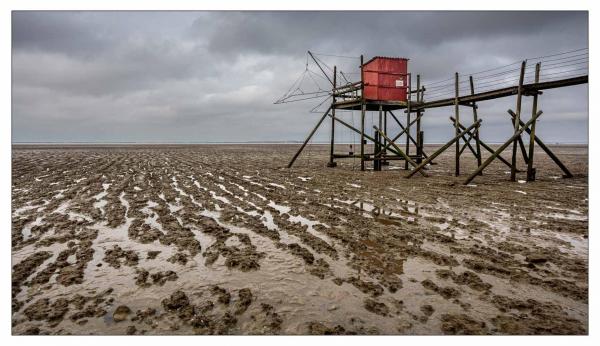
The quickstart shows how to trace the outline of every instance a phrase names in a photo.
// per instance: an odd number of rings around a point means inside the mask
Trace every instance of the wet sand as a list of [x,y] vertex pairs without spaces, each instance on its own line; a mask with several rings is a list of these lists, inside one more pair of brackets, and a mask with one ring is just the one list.
[[405,179],[404,164],[394,162],[382,172],[358,171],[359,160],[340,161],[337,168],[326,168],[328,147],[310,145],[291,170],[284,168],[298,146],[292,145],[70,146],[12,146],[12,334],[588,334],[588,146],[561,146],[551,147],[576,176],[570,179],[561,179],[561,172],[541,150],[536,151],[537,182],[525,183],[525,172],[518,175],[519,182],[510,183],[508,167],[496,161],[467,187],[461,183],[475,167],[474,158],[464,155],[461,177],[454,177],[453,157],[445,153],[428,170],[431,176]]

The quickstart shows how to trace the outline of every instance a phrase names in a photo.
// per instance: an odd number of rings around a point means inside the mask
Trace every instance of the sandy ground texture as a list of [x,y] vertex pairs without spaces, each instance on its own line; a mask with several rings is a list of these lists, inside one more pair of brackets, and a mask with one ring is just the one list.
[[519,182],[510,182],[508,168],[496,161],[468,187],[460,184],[474,168],[474,158],[465,156],[461,177],[455,177],[451,149],[428,168],[431,176],[404,179],[403,163],[393,163],[382,172],[358,171],[358,160],[345,160],[336,168],[326,168],[327,146],[310,146],[291,169],[284,168],[298,145],[209,145],[201,146],[72,146],[68,147],[12,146],[12,334],[586,334],[588,330],[588,146],[553,147],[576,177],[562,179],[560,170],[539,149],[536,154],[537,182],[524,183],[525,173],[519,173]]

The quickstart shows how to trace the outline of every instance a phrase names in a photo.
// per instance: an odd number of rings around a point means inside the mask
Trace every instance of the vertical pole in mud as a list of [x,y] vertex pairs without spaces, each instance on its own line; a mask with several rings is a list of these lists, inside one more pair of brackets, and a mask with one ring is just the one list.
[[[416,115],[418,120],[417,121],[416,127],[417,143],[417,157],[416,161],[419,165],[422,161],[422,139],[421,122],[420,115],[421,117],[421,112],[420,107]],[[422,98],[420,80],[420,75],[417,75],[417,102],[418,108],[422,102]]]
[[[455,98],[454,102],[455,114],[455,136],[458,136],[459,132],[459,126],[458,128],[459,118],[459,75],[456,71],[455,76]],[[460,172],[460,140],[459,137],[456,141],[455,150],[455,176],[459,176]]]
[[364,86],[363,63],[363,54],[360,58],[361,80],[361,136],[360,151],[361,167],[361,171],[365,171],[364,150],[364,145],[365,139],[364,134],[365,126],[365,112],[366,110],[364,96]]
[[[382,164],[381,157],[382,157],[381,148],[380,141],[381,143],[381,137],[377,131],[377,136],[376,138],[377,140],[375,144],[375,149],[374,153],[378,153],[376,158],[375,157],[377,165],[376,166],[378,171],[382,170],[381,169]],[[382,128],[383,118],[383,110],[382,105],[379,105],[379,109],[378,128],[380,129]]]
[[[384,111],[383,116],[383,131],[386,136],[387,136],[387,111]],[[383,143],[383,148],[386,148],[387,146],[387,140],[388,139],[384,138]],[[384,159],[383,161],[382,164],[384,165],[388,165],[388,161]],[[387,156],[387,151],[386,149],[383,153],[384,158]]]
[[[482,162],[481,153],[479,131],[479,127],[477,127],[473,130],[475,131],[476,151],[477,167],[481,166]],[[477,123],[478,117],[477,106],[475,102],[474,101],[472,105],[473,115],[473,121]],[[473,77],[469,76],[470,87],[471,95],[474,95],[475,93]],[[483,175],[483,171],[478,174]]]
[[[533,167],[534,152],[535,140],[536,120],[531,125],[530,137],[529,142],[529,151],[527,167],[527,181],[535,181],[535,170]],[[537,113],[538,91],[536,91],[533,97],[532,110],[532,116]],[[534,82],[536,85],[539,81],[539,78],[541,66],[541,63],[538,62],[535,67],[535,73]]]
[[[411,137],[410,129],[411,107],[411,83],[411,75],[409,72],[408,76],[407,97],[407,109],[406,111],[407,115],[406,119],[407,119],[406,125],[407,123],[406,130],[406,147],[405,151],[406,155],[410,157],[410,135]],[[408,170],[409,166],[409,162],[405,159],[405,170]]]
[[[526,60],[522,62],[521,67],[519,81],[517,96],[516,115],[514,121],[514,134],[518,133],[520,125],[520,117],[521,109],[522,93],[524,78],[525,71],[526,67]],[[513,142],[511,176],[510,181],[516,181],[516,164],[518,136],[515,137]]]
[[327,167],[334,167],[337,165],[334,161],[334,146],[335,140],[334,142],[335,130],[335,104],[336,100],[335,96],[335,92],[337,80],[337,68],[338,67],[334,66],[333,73],[332,105],[331,107],[332,111],[331,122],[331,133],[330,154],[330,158]]

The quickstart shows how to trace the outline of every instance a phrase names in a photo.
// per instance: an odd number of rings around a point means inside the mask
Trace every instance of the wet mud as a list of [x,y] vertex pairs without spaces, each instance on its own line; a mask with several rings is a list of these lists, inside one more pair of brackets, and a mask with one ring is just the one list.
[[[12,334],[345,334],[588,334],[588,154],[586,146],[558,146],[552,148],[576,176],[568,180],[544,153],[536,150],[537,182],[525,183],[525,173],[518,173],[518,182],[511,183],[506,167],[496,161],[468,186],[460,184],[466,176],[454,177],[453,156],[442,154],[428,169],[431,176],[404,179],[403,163],[392,163],[381,172],[359,172],[359,161],[340,161],[337,168],[326,168],[328,147],[316,145],[309,146],[292,169],[284,168],[297,145],[237,145],[137,146],[14,146],[12,154]],[[475,169],[475,160],[465,156],[461,170],[465,174]]]

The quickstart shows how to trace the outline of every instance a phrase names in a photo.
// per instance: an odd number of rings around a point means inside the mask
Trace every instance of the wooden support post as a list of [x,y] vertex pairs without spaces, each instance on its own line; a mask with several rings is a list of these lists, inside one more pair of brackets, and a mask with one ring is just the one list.
[[[519,132],[521,107],[522,95],[524,78],[526,66],[526,61],[523,61],[521,66],[518,89],[517,90],[517,94],[516,115],[514,125],[514,133],[516,134],[517,132],[521,133],[523,131]],[[517,146],[518,139],[516,138],[520,136],[515,136],[513,146],[512,155],[512,159],[511,164],[512,162],[511,175],[511,181],[516,181],[516,168]]]
[[[407,128],[406,135],[406,154],[410,156],[410,139],[411,135],[410,130],[411,106],[411,99],[412,95],[411,92],[412,86],[411,75],[409,72],[408,77],[408,81],[407,94],[406,92],[407,98],[407,106],[406,125],[407,123],[406,130]],[[405,170],[408,170],[408,165],[409,165],[408,161],[405,161]]]
[[424,155],[423,147],[424,145],[424,131],[420,131],[417,138],[418,142],[418,147],[419,149],[417,161],[418,164],[422,163],[422,162]]
[[[375,146],[374,153],[376,153],[377,163],[377,170],[380,171],[381,169],[382,163],[381,159],[382,155],[381,146],[381,137],[377,131],[378,136],[376,137],[377,141]],[[383,110],[382,105],[379,105],[378,124],[378,128],[381,129],[383,125]]]
[[[412,160],[409,155],[403,152],[402,151],[399,147],[384,134],[383,134],[381,130],[374,126],[375,130],[391,144],[396,150],[404,158],[406,162],[410,163],[413,167],[418,167],[417,163]],[[421,175],[427,176],[426,172],[420,171]]]
[[[418,110],[416,114],[417,120],[416,130],[417,138],[417,158],[416,163],[422,163],[423,148],[422,147],[423,143],[422,139],[421,122],[420,118],[421,116],[421,110]],[[417,104],[419,105],[423,102],[422,95],[423,91],[421,91],[420,76],[421,75],[417,75]]]
[[[387,136],[387,111],[384,111],[383,124],[383,131],[386,136]],[[387,145],[387,141],[384,137],[383,146],[384,149]],[[388,160],[383,160],[382,164],[384,165],[388,165],[389,163],[386,161]],[[384,150],[383,153],[383,157],[387,156],[387,150]]]
[[[477,161],[477,166],[480,166],[482,162],[480,143],[479,128],[476,128],[475,131],[474,135],[476,143],[476,154],[475,154]],[[473,120],[475,123],[478,119],[477,105],[474,102],[472,107],[473,113]],[[474,95],[475,93],[473,77],[471,75],[469,78],[471,95]],[[481,176],[484,172],[480,172]]]
[[[573,177],[572,173],[568,169],[559,159],[545,144],[538,136],[534,136],[534,140],[540,147],[559,167],[564,173],[563,178],[569,178]],[[512,117],[516,117],[516,114],[509,109],[509,113]],[[531,135],[531,130],[527,127],[526,132]],[[522,127],[524,122],[520,121]]]
[[459,133],[451,140],[432,154],[420,164],[411,172],[404,177],[409,178],[416,173],[416,171],[420,170],[431,161],[447,149],[461,137],[467,133],[473,128],[480,125],[482,121],[480,118],[478,121]]
[[[514,142],[518,136],[520,136],[522,132],[530,126],[532,122],[536,120],[542,113],[542,111],[538,111],[528,122],[518,129],[508,141],[507,141],[486,160],[482,165],[478,167],[476,171],[471,174],[465,181],[464,184],[468,184],[496,158],[499,156],[502,151],[508,147],[511,143],[515,144]],[[510,171],[515,171],[514,160]],[[516,156],[516,152],[515,150],[513,157],[514,159]]]
[[361,171],[365,171],[364,150],[364,140],[365,136],[364,129],[366,107],[365,103],[364,92],[364,82],[363,63],[364,65],[363,58],[362,54],[360,57],[361,81],[361,132],[360,153],[361,167]]
[[365,171],[365,162],[364,158],[365,148],[365,118],[366,106],[363,100],[361,107],[361,130],[360,135],[361,133],[360,153],[361,163],[361,171]]
[[455,97],[454,101],[455,115],[455,136],[456,140],[455,153],[455,176],[459,176],[460,172],[460,138],[458,135],[459,131],[458,127],[459,117],[459,75],[456,71],[455,76]]
[[318,122],[307,137],[300,148],[299,149],[288,164],[287,168],[291,168],[293,164],[297,158],[303,150],[314,134],[325,118],[328,114],[331,109],[331,105],[325,112]]
[[[489,152],[493,154],[495,151],[489,146],[484,142],[480,140],[480,145]],[[501,156],[498,156],[498,159],[504,163],[510,168],[512,167],[510,163],[511,162],[509,162]],[[462,130],[466,129],[465,128],[460,122],[459,124],[459,128]],[[454,122],[454,118],[452,116],[450,120]]]
[[[533,169],[534,153],[535,139],[536,121],[534,121],[531,126],[531,130],[529,132],[530,137],[529,142],[529,160],[527,166],[527,181],[535,181],[536,174],[534,167]],[[537,112],[538,94],[537,92],[533,95],[532,110],[532,115]],[[535,73],[534,82],[536,85],[539,81],[540,71],[541,67],[541,63],[537,63],[535,69]]]
[[[336,167],[336,163],[334,161],[335,132],[335,106],[334,106],[336,101],[335,94],[333,94],[332,99],[332,103],[331,110],[332,108],[331,131],[330,157],[329,164],[328,162],[327,167]],[[334,66],[333,85],[333,89],[335,89],[337,85],[337,68],[338,67]]]

